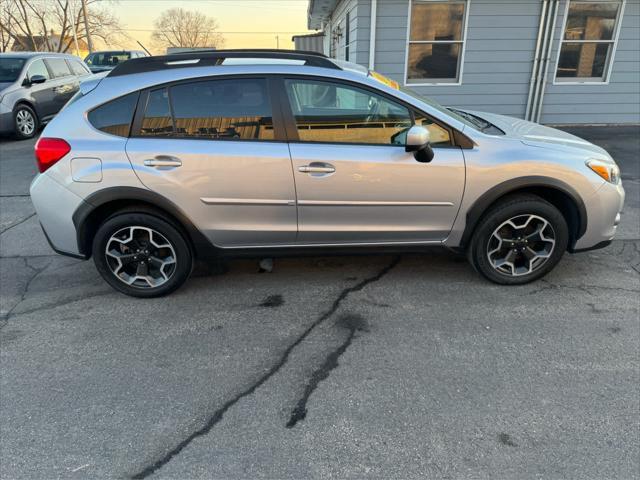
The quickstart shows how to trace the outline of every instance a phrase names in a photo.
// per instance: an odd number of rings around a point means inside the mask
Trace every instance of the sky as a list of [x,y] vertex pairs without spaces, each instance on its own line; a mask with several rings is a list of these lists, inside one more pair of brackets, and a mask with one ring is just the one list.
[[293,48],[292,35],[308,33],[306,16],[308,0],[116,0],[111,3],[104,2],[106,7],[112,10],[118,17],[122,27],[132,39],[122,41],[120,47],[140,49],[135,40],[140,40],[152,53],[165,53],[153,48],[150,38],[154,20],[165,10],[178,7],[188,10],[198,11],[217,20],[219,25],[219,31],[225,39],[225,48],[277,48]]

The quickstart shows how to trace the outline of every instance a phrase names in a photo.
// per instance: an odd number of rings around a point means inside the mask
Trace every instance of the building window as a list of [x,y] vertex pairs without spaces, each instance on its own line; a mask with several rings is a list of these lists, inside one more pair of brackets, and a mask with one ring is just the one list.
[[622,15],[623,1],[577,1],[571,0],[566,11],[564,31],[557,64],[556,82],[578,82],[583,83],[594,82],[598,83],[607,81],[611,70],[619,26]]
[[462,69],[462,61],[466,31],[467,1],[412,0],[410,4],[407,55],[406,84],[411,85],[420,84],[461,83]]

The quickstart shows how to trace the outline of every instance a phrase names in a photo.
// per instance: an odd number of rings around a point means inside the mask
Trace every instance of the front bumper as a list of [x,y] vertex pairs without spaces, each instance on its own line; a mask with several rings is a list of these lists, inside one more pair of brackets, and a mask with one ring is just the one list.
[[585,203],[587,211],[587,228],[584,234],[575,244],[571,252],[576,252],[590,250],[597,248],[601,248],[609,244],[614,239],[621,216],[625,198],[625,192],[621,183],[617,185],[613,185],[609,183],[604,183]]
[[54,250],[58,253],[78,257],[83,257],[78,247],[76,231],[72,216],[75,211],[84,201],[78,196],[45,174],[40,174],[31,182],[30,193],[33,204],[48,241]]

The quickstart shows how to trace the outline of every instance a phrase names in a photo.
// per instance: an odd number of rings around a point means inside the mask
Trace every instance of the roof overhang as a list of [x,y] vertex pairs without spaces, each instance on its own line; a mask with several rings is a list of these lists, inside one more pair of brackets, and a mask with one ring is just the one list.
[[309,0],[308,13],[308,28],[317,30],[322,28],[323,24],[330,18],[339,0]]

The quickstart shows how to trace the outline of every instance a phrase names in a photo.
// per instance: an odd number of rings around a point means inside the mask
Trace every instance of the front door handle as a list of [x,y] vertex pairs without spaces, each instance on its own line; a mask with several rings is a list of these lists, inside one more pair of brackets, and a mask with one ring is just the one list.
[[333,173],[336,171],[334,166],[326,163],[318,162],[313,162],[308,165],[298,167],[298,171],[303,173],[320,174],[328,174]]
[[181,160],[177,158],[169,156],[156,156],[155,158],[151,159],[144,160],[144,165],[150,167],[178,167],[182,165]]

